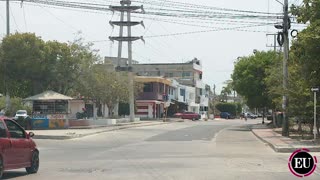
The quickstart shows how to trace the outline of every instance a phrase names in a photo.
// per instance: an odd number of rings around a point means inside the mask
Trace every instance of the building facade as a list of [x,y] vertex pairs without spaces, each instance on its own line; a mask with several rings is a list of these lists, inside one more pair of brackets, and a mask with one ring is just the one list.
[[[136,81],[145,83],[144,92],[137,98],[136,105],[138,110],[137,115],[138,117],[157,118],[162,117],[164,112],[164,102],[163,95],[168,95],[166,101],[171,102],[167,112],[168,116],[172,116],[176,112],[188,111],[195,112],[200,114],[208,112],[209,100],[209,92],[206,87],[205,83],[203,83],[203,74],[201,61],[196,58],[192,60],[184,63],[163,63],[141,64],[136,61],[133,62],[133,70],[137,76]],[[109,64],[109,67],[115,69],[118,67],[127,67],[127,58],[121,58],[119,62],[117,57],[105,57],[105,64]],[[162,79],[160,83],[160,79]],[[145,92],[150,91],[152,92]]]
[[[208,109],[209,98],[207,89],[205,83],[203,83],[203,78],[202,65],[200,60],[195,58],[189,62],[183,63],[167,63],[145,64],[133,64],[133,71],[139,76],[155,76],[173,79],[177,81],[181,86],[177,88],[178,98],[179,102],[184,102],[189,107],[186,110],[199,113],[207,113]],[[185,102],[188,98],[189,102]]]

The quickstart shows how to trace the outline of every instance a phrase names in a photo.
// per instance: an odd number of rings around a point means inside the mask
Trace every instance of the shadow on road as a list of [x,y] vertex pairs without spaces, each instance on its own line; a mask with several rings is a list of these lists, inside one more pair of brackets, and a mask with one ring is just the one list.
[[230,128],[232,129],[228,129],[228,131],[252,131],[248,128]]
[[25,172],[20,171],[22,172],[14,171],[6,171],[3,175],[2,179],[13,179],[19,177],[25,176],[29,174]]

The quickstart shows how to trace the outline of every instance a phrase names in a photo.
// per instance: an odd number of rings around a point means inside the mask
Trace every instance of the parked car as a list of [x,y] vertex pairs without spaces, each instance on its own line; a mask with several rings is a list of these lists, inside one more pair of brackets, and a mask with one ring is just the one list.
[[182,112],[180,117],[183,119],[197,120],[201,119],[201,115],[197,113],[191,112]]
[[177,113],[176,112],[173,116],[176,118],[181,118],[181,117],[183,113],[181,112]]
[[257,117],[260,117],[258,118],[263,117],[263,114],[259,113],[257,113]]
[[28,117],[27,112],[26,110],[18,110],[15,115],[14,119],[17,120],[20,118],[18,117],[23,117],[24,118]]
[[247,113],[247,117],[253,119],[255,119],[259,116],[252,113]]
[[5,116],[5,113],[4,112],[0,112],[0,116]]
[[221,112],[220,114],[220,118],[229,119],[234,119],[234,117],[231,113],[227,112]]
[[32,132],[28,133],[17,123],[13,120],[3,116],[0,119],[0,179],[5,171],[15,169],[25,168],[28,174],[38,173],[37,172],[39,168],[39,151],[35,143],[32,139],[34,135]]

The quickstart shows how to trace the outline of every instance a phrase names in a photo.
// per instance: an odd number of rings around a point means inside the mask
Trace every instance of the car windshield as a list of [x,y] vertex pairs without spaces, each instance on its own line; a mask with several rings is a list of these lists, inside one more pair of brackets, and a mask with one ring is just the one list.
[[15,114],[22,115],[26,114],[26,111],[19,111]]

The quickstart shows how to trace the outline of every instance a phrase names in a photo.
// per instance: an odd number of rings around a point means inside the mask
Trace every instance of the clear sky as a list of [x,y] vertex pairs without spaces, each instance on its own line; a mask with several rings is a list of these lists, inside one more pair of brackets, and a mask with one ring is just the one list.
[[[271,50],[265,46],[274,42],[271,37],[267,38],[266,33],[268,32],[272,33],[277,32],[273,25],[240,29],[246,31],[224,30],[222,28],[245,26],[245,25],[233,24],[232,19],[202,23],[205,26],[210,26],[211,28],[220,28],[220,30],[208,32],[170,36],[148,38],[148,36],[197,31],[210,30],[208,27],[201,27],[196,23],[197,19],[191,20],[186,19],[182,21],[176,18],[171,18],[171,21],[179,22],[188,22],[188,24],[195,24],[195,26],[188,26],[171,22],[171,23],[155,20],[159,17],[145,14],[131,19],[139,21],[143,20],[146,28],[139,26],[134,27],[133,35],[140,36],[145,36],[146,43],[139,41],[134,42],[133,47],[133,58],[141,63],[154,63],[185,62],[191,60],[196,57],[203,62],[204,81],[211,86],[216,83],[217,88],[216,92],[220,93],[225,81],[229,79],[234,67],[234,62],[237,57],[251,55],[254,49],[261,50]],[[25,3],[21,6],[20,2],[15,1],[11,3],[11,32],[33,32],[40,36],[45,40],[71,41],[78,37],[78,32],[81,31],[81,36],[87,41],[99,41],[94,44],[93,48],[98,50],[101,56],[117,56],[117,43],[113,44],[107,40],[110,35],[118,36],[118,28],[113,30],[109,24],[109,20],[119,20],[119,14],[114,14],[111,12],[95,12],[68,10],[54,7]],[[195,1],[187,0],[168,0],[172,2],[192,3],[215,7],[251,11],[278,13],[282,13],[282,5],[275,0],[243,0],[239,1],[235,0],[199,0]],[[0,1],[0,38],[4,37],[6,31],[5,20],[5,2]],[[86,2],[112,4],[115,5],[120,1],[110,0],[72,0],[76,2]],[[161,6],[157,7],[145,4],[145,11],[156,8],[161,11]],[[289,0],[289,3],[299,4],[301,0]],[[140,0],[139,2],[135,2],[134,5],[139,5],[149,0]],[[166,3],[166,0],[152,0],[155,2]],[[269,21],[265,20],[266,23],[273,23],[276,21]],[[127,52],[126,47],[123,52]],[[127,53],[124,53],[125,58]]]

